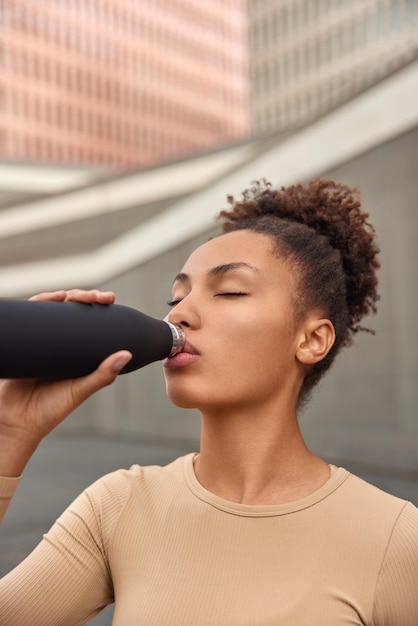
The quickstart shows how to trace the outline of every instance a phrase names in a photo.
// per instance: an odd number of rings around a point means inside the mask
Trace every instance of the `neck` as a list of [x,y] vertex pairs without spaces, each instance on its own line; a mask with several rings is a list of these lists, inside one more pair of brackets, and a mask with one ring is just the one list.
[[274,411],[264,410],[262,414],[242,408],[238,411],[231,410],[228,414],[202,413],[202,428],[200,453],[195,462],[195,472],[200,483],[209,491],[228,500],[248,504],[277,504],[294,501],[312,493],[328,480],[330,471],[328,465],[309,451],[301,435],[295,411]]

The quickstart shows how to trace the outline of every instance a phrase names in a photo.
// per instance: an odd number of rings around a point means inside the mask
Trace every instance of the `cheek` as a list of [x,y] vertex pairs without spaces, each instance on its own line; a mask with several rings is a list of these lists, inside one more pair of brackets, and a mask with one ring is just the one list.
[[261,316],[244,314],[231,320],[225,319],[219,324],[219,335],[223,343],[223,351],[227,359],[239,359],[243,365],[248,358],[259,365],[276,363],[279,358],[294,351],[295,331],[293,323],[289,314],[278,316],[280,315]]
[[219,344],[217,352],[218,358],[213,359],[210,364],[211,375],[214,379],[218,378],[217,384],[221,387],[227,385],[232,389],[238,386],[242,388],[244,386],[264,388],[281,380],[295,361],[294,336],[287,324],[281,325],[274,319],[251,325],[247,323],[242,325],[237,323],[234,327],[229,328],[229,332],[222,335],[224,339],[223,343]]

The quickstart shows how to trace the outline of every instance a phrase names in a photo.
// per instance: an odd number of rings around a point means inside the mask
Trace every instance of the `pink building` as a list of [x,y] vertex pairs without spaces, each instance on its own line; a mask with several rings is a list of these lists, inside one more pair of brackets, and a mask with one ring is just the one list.
[[245,0],[143,0],[136,2],[125,0],[8,0],[0,9],[0,156],[2,160],[65,163],[107,164],[125,167],[144,166],[240,139],[249,133],[249,120],[247,60],[247,25]]

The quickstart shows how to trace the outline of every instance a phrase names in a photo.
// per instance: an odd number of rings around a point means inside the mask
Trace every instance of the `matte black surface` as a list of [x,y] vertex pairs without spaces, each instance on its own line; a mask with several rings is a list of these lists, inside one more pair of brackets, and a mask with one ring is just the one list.
[[155,319],[132,308],[120,305],[87,304],[71,302],[52,302],[0,300],[0,378],[71,378],[85,375],[95,370],[104,358],[121,349],[133,352],[133,358],[121,373],[129,372],[155,361],[164,359],[171,351],[173,340],[169,325],[163,321]]

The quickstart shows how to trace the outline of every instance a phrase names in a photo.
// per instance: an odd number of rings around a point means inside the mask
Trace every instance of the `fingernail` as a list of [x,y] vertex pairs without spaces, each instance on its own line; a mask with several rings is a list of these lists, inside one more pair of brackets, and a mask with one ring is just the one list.
[[115,372],[119,372],[124,368],[126,364],[130,361],[131,357],[122,357],[114,364],[113,368]]

